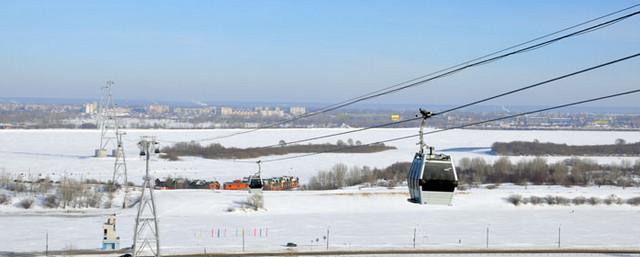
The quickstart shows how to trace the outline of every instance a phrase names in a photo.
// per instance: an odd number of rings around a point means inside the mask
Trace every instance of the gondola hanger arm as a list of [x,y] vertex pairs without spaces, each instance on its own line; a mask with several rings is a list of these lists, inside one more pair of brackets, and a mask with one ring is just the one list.
[[[420,145],[420,153],[423,154],[426,145],[424,142],[424,133],[423,131],[426,124],[426,120],[431,117],[432,117],[433,113],[429,111],[427,111],[421,108],[419,108],[419,113],[422,117],[422,119],[419,132],[419,141],[418,145]],[[417,114],[416,117],[420,117]]]

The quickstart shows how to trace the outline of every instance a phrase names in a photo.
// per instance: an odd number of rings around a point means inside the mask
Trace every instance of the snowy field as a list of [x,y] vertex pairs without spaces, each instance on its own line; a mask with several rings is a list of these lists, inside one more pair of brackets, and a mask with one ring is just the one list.
[[[162,251],[169,253],[199,253],[204,251],[240,251],[242,246],[242,230],[244,228],[247,251],[281,250],[286,242],[296,242],[304,250],[321,249],[325,243],[323,236],[330,230],[330,247],[335,248],[368,248],[411,247],[414,229],[417,229],[416,247],[431,248],[485,247],[488,227],[490,247],[553,247],[557,245],[558,227],[561,226],[561,244],[566,247],[637,247],[640,243],[640,207],[628,205],[568,206],[513,206],[503,199],[512,194],[543,196],[547,195],[601,197],[613,194],[626,199],[640,196],[639,188],[591,187],[524,187],[505,185],[493,190],[481,188],[456,193],[453,206],[423,206],[407,203],[406,188],[347,189],[331,191],[309,191],[265,192],[265,210],[255,212],[227,211],[235,202],[245,200],[248,192],[196,190],[157,191]],[[100,246],[102,233],[101,227],[107,213],[118,214],[118,231],[124,247],[131,244],[136,209],[101,209],[79,210],[68,213],[40,208],[21,210],[11,206],[0,206],[0,251],[43,251],[45,244],[45,233],[49,233],[49,249],[94,249]],[[13,174],[21,173],[70,176],[106,180],[111,178],[114,158],[97,159],[90,157],[98,143],[98,131],[78,130],[0,130],[0,169]],[[474,151],[449,151],[454,158],[481,157],[494,160],[498,157],[486,152],[494,141],[522,140],[574,144],[610,144],[620,137],[628,142],[638,142],[640,132],[538,131],[504,131],[454,130],[427,137],[428,143],[441,149],[474,148]],[[264,176],[294,175],[305,181],[319,170],[327,169],[339,162],[349,165],[366,165],[383,168],[397,161],[409,161],[416,149],[416,139],[389,143],[399,149],[372,154],[323,154],[305,158],[263,164]],[[257,168],[255,164],[238,163],[231,161],[185,158],[181,161],[154,160],[150,167],[156,176],[181,176],[225,181],[249,175]],[[126,138],[127,162],[131,179],[139,183],[143,172],[143,161],[137,157],[136,140],[142,135],[155,135],[165,146],[172,142],[225,135],[237,130],[130,130]],[[243,147],[265,145],[342,131],[344,129],[289,129],[285,130],[266,130],[221,140],[222,145]],[[417,129],[376,129],[339,138],[345,140],[350,137],[364,143],[416,133]],[[599,163],[621,162],[621,157],[594,157]],[[566,157],[552,157],[550,162]],[[336,142],[337,137],[323,142]],[[632,162],[639,158],[626,157]]]
[[[97,159],[91,157],[99,142],[99,130],[0,130],[0,170],[34,176],[67,176],[81,178],[95,178],[105,181],[111,179],[114,159],[110,158]],[[499,157],[490,153],[490,146],[497,141],[505,142],[519,140],[564,143],[576,145],[587,144],[612,144],[618,137],[630,142],[640,141],[640,132],[557,131],[514,131],[492,130],[453,130],[426,136],[427,143],[441,150],[452,149],[447,152],[455,159],[466,157],[485,157],[489,162]],[[268,176],[277,176],[288,175],[301,177],[303,184],[320,170],[328,169],[337,163],[383,168],[398,161],[410,161],[417,148],[417,138],[387,143],[398,149],[369,154],[323,154],[302,158],[263,164],[263,175]],[[184,157],[181,161],[171,162],[164,160],[156,160],[151,164],[152,172],[156,177],[179,176],[211,180],[228,181],[250,175],[256,171],[257,164],[237,162],[231,160],[210,160],[199,158]],[[240,130],[128,130],[124,140],[130,181],[141,182],[144,163],[138,156],[137,140],[143,135],[157,136],[163,146],[176,141],[186,141],[229,134]],[[299,139],[345,131],[348,129],[269,129],[219,140],[222,145],[239,147],[262,146],[277,144],[279,140],[291,141]],[[346,140],[350,138],[366,143],[392,138],[416,134],[418,129],[377,129],[321,140],[313,143],[335,142],[339,139]],[[639,158],[625,157],[591,157],[601,163],[612,163],[627,159],[633,162]],[[569,157],[549,157],[548,161],[556,161]],[[514,161],[518,159],[531,157],[511,157]],[[274,157],[262,157],[266,160]]]
[[[248,192],[196,190],[157,191],[162,249],[165,253],[193,253],[204,252],[242,251],[242,229],[245,228],[246,251],[282,250],[287,242],[297,243],[300,250],[323,249],[325,244],[323,237],[329,228],[330,248],[337,249],[411,247],[414,227],[417,231],[416,244],[418,248],[454,248],[485,247],[488,226],[490,247],[556,247],[558,229],[561,225],[561,243],[563,247],[637,247],[640,243],[640,207],[628,205],[570,206],[514,206],[503,199],[515,193],[525,196],[561,195],[566,197],[587,196],[605,197],[613,193],[625,199],[640,195],[638,187],[624,189],[611,187],[574,188],[536,186],[526,187],[504,185],[496,189],[475,189],[456,193],[453,206],[435,206],[417,205],[407,202],[406,188],[388,189],[384,188],[364,189],[351,188],[332,191],[302,191],[264,192],[266,210],[254,212],[226,211],[234,202],[246,199]],[[132,243],[135,209],[91,210],[67,214],[57,211],[39,209],[17,212],[13,211],[0,213],[0,225],[4,232],[0,234],[0,249],[7,251],[23,251],[44,250],[45,236],[48,230],[50,249],[98,249],[101,238],[101,225],[107,213],[116,212],[118,217],[118,230],[123,246]]]

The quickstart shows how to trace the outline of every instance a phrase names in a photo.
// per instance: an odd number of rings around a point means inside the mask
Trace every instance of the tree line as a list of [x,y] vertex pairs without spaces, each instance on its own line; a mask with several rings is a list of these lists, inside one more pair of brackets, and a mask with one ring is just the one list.
[[604,198],[601,198],[593,196],[591,197],[577,196],[573,198],[569,198],[562,196],[558,196],[548,195],[543,197],[541,196],[534,196],[524,197],[517,194],[508,196],[505,200],[515,206],[531,204],[532,205],[576,205],[576,206],[585,204],[594,205],[606,204],[607,205],[617,205],[628,204],[634,206],[640,206],[640,197],[632,197],[625,200],[614,194],[608,196]]
[[246,159],[272,155],[284,155],[294,153],[315,153],[319,152],[330,153],[371,153],[394,149],[395,147],[382,144],[363,145],[358,141],[354,141],[350,139],[346,142],[339,140],[334,144],[323,144],[289,145],[281,139],[279,147],[255,147],[247,148],[225,147],[218,143],[215,143],[204,146],[196,142],[183,142],[162,148],[162,153],[161,157],[170,160],[179,160],[179,156],[195,156],[210,159]]
[[640,142],[627,144],[623,139],[617,139],[615,144],[597,145],[573,145],[550,143],[541,143],[536,140],[532,142],[516,141],[506,143],[504,142],[497,142],[492,145],[492,150],[501,155],[522,155],[545,156],[549,155],[572,156],[636,156],[640,155]]
[[[487,162],[484,158],[476,158],[463,158],[458,161],[456,168],[461,188],[483,184],[492,184],[511,183],[521,185],[559,185],[568,186],[611,185],[625,187],[640,186],[640,159],[633,163],[627,160],[614,164],[600,164],[590,159],[572,158],[550,164],[546,159],[539,157],[527,160],[523,159],[514,163],[507,157],[502,157],[492,163]],[[320,171],[310,179],[303,189],[316,190],[327,190],[358,185],[394,186],[404,184],[411,162],[399,162],[382,169],[365,166],[359,166],[349,167],[344,164],[336,164],[331,169]]]

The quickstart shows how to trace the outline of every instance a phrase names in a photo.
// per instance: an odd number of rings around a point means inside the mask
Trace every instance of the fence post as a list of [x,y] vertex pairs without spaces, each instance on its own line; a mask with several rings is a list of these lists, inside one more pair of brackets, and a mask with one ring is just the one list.
[[413,235],[413,247],[415,250],[416,246],[416,228],[414,228]]
[[330,231],[328,227],[327,229],[326,240],[326,250],[329,250],[329,235]]
[[486,229],[486,248],[489,248],[489,226],[487,226]]
[[561,223],[558,228],[558,248],[562,247],[561,246]]

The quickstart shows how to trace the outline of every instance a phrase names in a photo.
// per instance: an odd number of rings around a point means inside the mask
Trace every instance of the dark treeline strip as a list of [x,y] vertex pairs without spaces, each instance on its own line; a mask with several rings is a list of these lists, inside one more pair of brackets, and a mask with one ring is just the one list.
[[203,146],[196,142],[182,142],[162,149],[163,154],[161,157],[171,160],[177,160],[181,156],[196,156],[211,159],[247,159],[273,155],[283,155],[295,153],[315,153],[319,152],[328,153],[371,153],[394,149],[395,147],[382,144],[362,145],[358,140],[354,143],[351,138],[346,142],[340,140],[335,144],[317,144],[295,145],[286,145],[284,142],[282,147],[263,147],[245,148],[225,147],[220,144],[215,143]]
[[[502,157],[493,163],[489,163],[483,158],[461,158],[456,167],[460,183],[463,187],[467,185],[474,186],[482,184],[492,184],[511,183],[521,185],[533,184],[538,185],[559,185],[568,186],[611,185],[624,187],[635,186],[640,186],[640,160],[633,163],[629,161],[623,161],[618,164],[601,165],[590,159],[573,158],[554,163],[548,163],[546,159],[540,157],[529,160],[522,160],[514,163],[507,157]],[[407,173],[411,163],[407,162],[399,162],[383,169],[357,166],[350,168],[343,164],[338,164],[327,171],[319,171],[317,175],[311,178],[304,189],[315,190],[324,190],[335,189],[347,186],[362,185],[393,186],[403,184],[406,180]]]
[[612,194],[604,198],[594,197],[595,196],[590,197],[578,196],[573,198],[573,199],[561,196],[548,195],[543,197],[541,196],[534,196],[524,197],[515,193],[504,200],[516,206],[529,204],[534,205],[585,205],[583,204],[596,205],[602,204],[611,205],[618,205],[627,204],[635,206],[640,206],[640,197],[634,197],[626,199],[626,200],[614,194]]
[[572,156],[582,156],[586,155],[591,156],[640,156],[640,142],[627,144],[621,139],[617,139],[616,144],[600,145],[573,145],[549,143],[541,143],[537,141],[531,142],[517,141],[505,143],[503,142],[497,142],[492,145],[492,150],[501,155],[522,155],[545,156],[549,155]]

